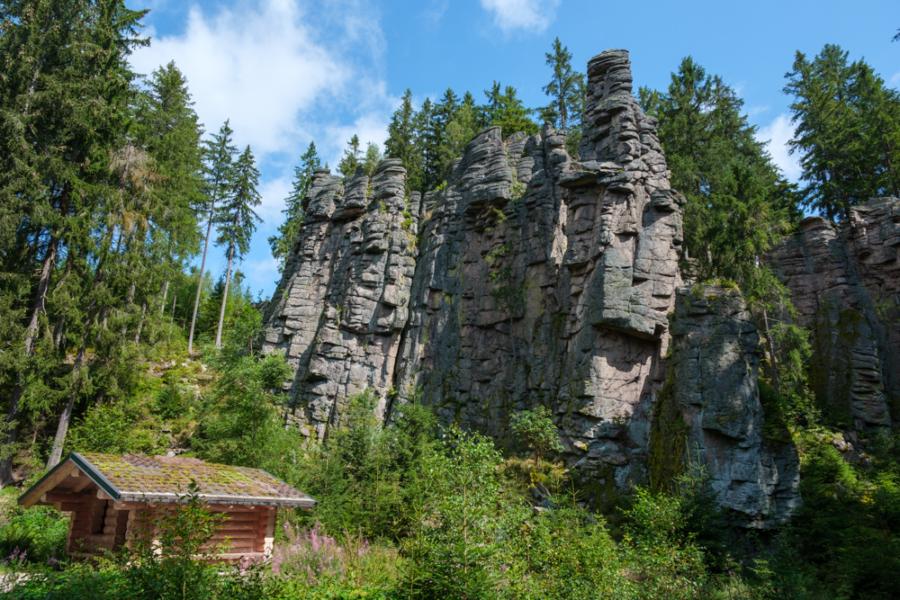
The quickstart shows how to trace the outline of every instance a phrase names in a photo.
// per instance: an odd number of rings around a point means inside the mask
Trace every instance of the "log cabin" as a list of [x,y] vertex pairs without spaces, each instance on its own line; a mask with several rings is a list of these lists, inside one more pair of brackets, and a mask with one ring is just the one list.
[[196,458],[88,453],[73,452],[24,493],[17,502],[25,508],[38,504],[51,505],[71,516],[67,547],[70,556],[93,556],[132,545],[139,536],[146,536],[156,545],[159,518],[185,501],[189,486],[194,481],[199,488],[197,496],[208,512],[222,515],[211,540],[201,550],[211,558],[224,561],[263,560],[270,555],[273,547],[276,512],[279,508],[311,509],[316,501],[261,469],[207,463]]

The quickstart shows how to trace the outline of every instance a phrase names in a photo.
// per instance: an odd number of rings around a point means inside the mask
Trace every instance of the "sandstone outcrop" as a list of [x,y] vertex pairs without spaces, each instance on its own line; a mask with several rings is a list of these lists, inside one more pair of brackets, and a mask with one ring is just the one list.
[[[674,310],[680,278],[683,197],[672,189],[653,119],[644,114],[633,97],[630,65],[626,51],[606,51],[590,61],[580,157],[567,154],[565,134],[545,128],[539,135],[502,138],[499,128],[488,128],[471,141],[442,189],[405,198],[403,170],[396,161],[383,161],[370,184],[360,175],[345,183],[325,172],[317,174],[308,201],[307,218],[267,314],[265,351],[284,350],[296,371],[291,390],[296,424],[312,435],[322,436],[341,419],[351,395],[368,387],[381,398],[380,413],[389,420],[394,405],[415,398],[434,407],[441,417],[482,431],[505,443],[512,413],[541,404],[551,407],[566,450],[566,459],[599,495],[647,480],[654,408],[666,378],[665,358],[670,345],[669,316]],[[760,453],[757,466],[744,466],[748,479],[721,470],[722,486],[732,489],[731,482],[756,481],[758,492],[722,492],[728,506],[755,502],[745,511],[757,525],[782,510],[783,502],[759,496],[782,494],[781,480],[763,472],[770,464]],[[729,455],[750,465],[752,448],[761,438],[741,433]],[[758,406],[758,398],[745,389],[733,398]]]
[[338,423],[349,397],[370,387],[384,399],[393,381],[394,365],[403,329],[408,319],[409,292],[415,264],[417,219],[405,195],[405,170],[397,159],[382,160],[371,180],[360,172],[344,186],[340,178],[323,171],[316,172],[305,207],[305,217],[298,244],[285,266],[286,275],[276,289],[266,315],[265,350],[283,350],[295,373],[291,389],[295,420],[321,438],[329,425]]
[[[700,467],[708,478],[712,491],[721,505],[737,513],[745,525],[761,527],[785,521],[798,505],[799,462],[796,450],[785,432],[779,431],[771,424],[766,427],[758,386],[758,375],[761,353],[758,332],[737,289],[698,286],[680,290],[671,329],[673,338],[668,385],[659,402],[658,413],[667,414],[670,423],[658,423],[651,435],[651,453],[653,460],[679,462],[674,467]],[[675,415],[681,415],[681,424]]]
[[811,330],[813,354],[810,370],[810,383],[827,418],[835,424],[858,429],[889,426],[900,421],[900,198],[881,198],[851,209],[850,220],[837,227],[819,217],[810,217],[802,221],[799,232],[769,255],[769,262],[791,292],[799,324]]

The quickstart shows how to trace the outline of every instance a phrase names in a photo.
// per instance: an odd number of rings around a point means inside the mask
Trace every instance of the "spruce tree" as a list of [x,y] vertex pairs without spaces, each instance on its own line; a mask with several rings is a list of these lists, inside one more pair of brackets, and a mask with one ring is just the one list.
[[215,344],[217,349],[222,348],[222,334],[233,262],[235,258],[241,258],[249,249],[249,245],[257,223],[260,219],[253,209],[262,202],[257,189],[259,182],[259,175],[251,149],[248,145],[233,165],[233,183],[224,201],[217,210],[216,223],[217,235],[216,244],[226,246],[226,269],[224,279],[224,288],[216,333]]
[[[92,279],[90,253],[96,246],[96,232],[105,230],[103,206],[116,196],[110,161],[116,150],[123,147],[122,135],[128,128],[133,76],[126,59],[133,48],[145,42],[136,34],[143,11],[132,11],[120,0],[102,2],[37,0],[29,2],[8,2],[0,6],[0,150],[0,258],[3,262],[3,290],[9,293],[0,304],[3,319],[10,318],[14,322],[4,329],[4,346],[20,348],[1,363],[0,384],[7,402],[6,441],[0,461],[0,481],[9,482],[26,388],[31,381],[48,385],[53,379],[47,375],[54,367],[67,335],[85,315],[96,314],[95,297],[73,297],[62,291],[76,289],[79,282]],[[50,393],[29,396],[45,410],[54,410]],[[67,325],[59,319],[64,313],[71,319]]]
[[342,174],[344,178],[349,178],[356,174],[357,169],[362,165],[362,153],[360,147],[360,141],[358,135],[354,134],[349,140],[343,156],[338,166],[338,171]]
[[756,276],[758,261],[782,236],[796,217],[795,200],[790,187],[779,174],[761,142],[756,140],[755,131],[741,112],[743,101],[717,76],[711,76],[690,58],[685,58],[664,93],[641,89],[639,95],[644,109],[659,120],[659,135],[672,175],[672,186],[686,195],[687,201],[684,214],[685,248],[700,279],[728,278],[749,286]]
[[207,253],[210,239],[220,204],[228,198],[234,187],[234,162],[237,150],[232,141],[233,132],[227,119],[218,133],[204,143],[204,197],[199,209],[206,215],[207,226],[203,244],[198,280],[188,340],[188,354],[193,353],[193,342],[201,295]]
[[529,134],[537,133],[538,127],[529,117],[529,111],[518,97],[516,89],[512,86],[502,87],[499,82],[494,81],[490,90],[486,90],[487,103],[483,108],[484,119],[487,125],[501,127],[502,135],[505,137],[517,132],[523,132]]
[[388,138],[385,143],[386,156],[400,159],[407,172],[407,187],[412,190],[423,190],[422,164],[421,155],[417,147],[416,134],[416,112],[413,104],[411,91],[407,89],[403,95],[400,106],[393,114],[388,127]]
[[551,98],[551,103],[541,111],[544,120],[561,130],[566,130],[571,126],[576,126],[580,124],[581,114],[583,110],[585,88],[584,77],[581,73],[574,71],[571,65],[572,54],[556,37],[553,43],[551,52],[545,54],[547,65],[551,68],[552,74],[550,82],[543,87],[543,91]]
[[184,259],[194,254],[199,240],[197,218],[193,208],[203,203],[202,154],[200,145],[201,129],[185,79],[174,63],[170,62],[152,73],[147,88],[139,98],[136,128],[144,146],[155,164],[156,178],[153,188],[154,203],[158,217],[153,233],[164,239],[157,240],[165,246],[160,254],[160,266],[163,270],[163,282],[157,309],[161,315],[166,307],[171,280],[182,271]]
[[383,156],[381,151],[378,145],[370,142],[367,146],[365,154],[362,163],[363,170],[370,178],[374,173]]
[[790,143],[792,150],[801,153],[802,178],[806,183],[803,192],[804,203],[830,219],[848,219],[850,208],[876,196],[900,194],[900,94],[886,86],[883,80],[862,60],[849,63],[847,52],[835,45],[826,45],[814,59],[810,60],[802,53],[797,53],[784,90],[795,98],[791,106],[796,127],[795,136]]
[[303,220],[303,203],[308,193],[315,171],[321,168],[322,164],[314,142],[310,142],[305,152],[301,155],[299,163],[294,169],[294,175],[291,191],[285,202],[285,208],[282,212],[285,216],[285,221],[279,226],[277,235],[270,237],[269,241],[273,256],[278,262],[280,271],[282,269],[286,260],[293,248]]
[[442,173],[446,176],[449,172],[455,160],[461,157],[466,146],[477,134],[480,128],[478,109],[472,94],[467,91],[457,110],[446,126],[445,141],[441,148],[439,159]]

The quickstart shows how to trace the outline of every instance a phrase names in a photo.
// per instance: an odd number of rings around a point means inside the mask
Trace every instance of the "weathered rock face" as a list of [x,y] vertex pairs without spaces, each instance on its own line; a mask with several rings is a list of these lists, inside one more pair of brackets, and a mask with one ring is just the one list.
[[891,425],[900,421],[900,198],[882,198],[852,209],[850,221],[837,228],[822,218],[812,217],[803,221],[799,232],[769,256],[769,262],[791,291],[800,324],[812,330],[813,358],[810,368],[811,385],[828,418],[838,424],[859,429]]
[[384,399],[393,382],[394,364],[408,314],[409,291],[414,270],[417,220],[405,199],[405,171],[398,160],[383,160],[371,180],[361,173],[350,180],[344,189],[340,179],[324,171],[316,172],[305,208],[305,218],[297,245],[285,268],[285,276],[274,293],[266,319],[265,350],[283,350],[296,373],[291,387],[296,421],[322,437],[330,424],[338,423],[349,397],[370,387]]
[[[765,427],[757,382],[761,355],[758,332],[738,291],[716,287],[680,289],[671,331],[673,339],[669,384],[656,410],[664,412],[668,407],[664,404],[671,401],[687,426],[682,429],[664,425],[653,430],[651,442],[654,459],[673,460],[703,468],[721,505],[738,513],[746,525],[760,527],[786,520],[798,503],[799,465],[798,456],[788,437]],[[683,437],[669,440],[658,439],[663,435]]]
[[488,130],[471,142],[444,192],[425,196],[421,247],[412,294],[412,311],[396,375],[401,396],[417,393],[449,420],[457,420],[503,439],[511,412],[546,402],[554,408],[573,461],[609,486],[642,478],[651,405],[662,378],[661,357],[668,339],[667,315],[674,303],[681,232],[680,196],[671,191],[653,120],[644,116],[631,95],[631,74],[626,52],[607,52],[591,61],[581,163],[567,156],[564,137],[550,130],[529,138],[515,136],[504,143],[497,128]]
[[[368,387],[381,396],[383,413],[389,419],[393,404],[416,398],[435,407],[441,418],[483,431],[504,442],[512,412],[542,404],[552,408],[570,463],[597,491],[621,489],[647,479],[649,438],[655,403],[666,376],[664,360],[670,340],[669,319],[681,281],[678,268],[682,237],[682,196],[672,191],[654,120],[644,115],[633,97],[630,67],[626,51],[608,51],[590,61],[580,161],[567,155],[564,135],[545,128],[541,135],[501,137],[499,128],[486,129],[468,145],[444,189],[404,201],[402,171],[394,161],[383,162],[370,188],[358,177],[345,184],[325,173],[318,174],[310,195],[306,221],[267,317],[266,350],[284,349],[297,370],[292,390],[298,424],[321,436],[342,417],[349,395]],[[761,499],[747,511],[759,516],[772,508]],[[743,390],[733,398],[757,404],[759,399]],[[761,441],[747,434],[739,440],[744,446]],[[760,483],[761,495],[775,490]]]

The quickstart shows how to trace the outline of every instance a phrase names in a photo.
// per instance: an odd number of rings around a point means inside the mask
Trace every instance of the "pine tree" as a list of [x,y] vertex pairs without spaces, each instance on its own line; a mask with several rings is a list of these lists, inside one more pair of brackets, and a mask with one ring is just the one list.
[[421,155],[417,147],[416,134],[416,112],[413,104],[411,91],[407,89],[404,93],[400,106],[393,114],[388,129],[388,138],[385,143],[386,155],[392,158],[397,158],[401,160],[407,172],[407,187],[412,190],[423,190],[422,164]]
[[203,203],[202,155],[200,145],[201,129],[185,79],[174,63],[170,63],[156,70],[151,76],[147,90],[139,96],[139,102],[136,128],[143,145],[154,162],[157,180],[152,191],[158,217],[153,233],[165,238],[157,241],[164,245],[159,265],[164,270],[161,296],[158,303],[160,315],[165,310],[171,280],[182,271],[184,258],[195,253],[198,241],[197,220],[193,208]]
[[516,89],[512,86],[507,86],[503,88],[499,82],[494,81],[490,90],[484,91],[488,102],[483,108],[484,119],[488,126],[501,126],[502,135],[505,137],[517,132],[523,132],[529,134],[537,133],[538,127],[529,117],[529,111],[518,97]]
[[439,158],[442,173],[449,174],[453,164],[463,153],[466,146],[477,134],[481,126],[477,107],[472,93],[466,92],[458,109],[448,123],[446,127],[445,140]]
[[233,183],[226,198],[217,211],[216,222],[217,235],[216,244],[225,246],[227,259],[223,294],[216,333],[215,344],[217,349],[222,348],[222,333],[233,262],[235,258],[241,258],[249,249],[250,241],[260,219],[253,209],[260,204],[261,198],[257,190],[259,182],[259,175],[251,149],[247,146],[235,163],[233,169]]
[[827,45],[811,62],[803,53],[797,53],[784,91],[796,97],[791,106],[796,127],[794,139],[790,142],[792,150],[801,153],[802,180],[808,182],[803,191],[805,204],[832,219],[848,219],[850,207],[866,202],[869,198],[889,194],[900,195],[900,94],[886,86],[883,80],[864,61],[848,62],[848,54],[836,45]]
[[362,167],[367,176],[371,177],[374,173],[383,156],[381,150],[377,144],[370,142],[367,146],[364,158],[362,162]]
[[344,178],[349,178],[356,174],[357,169],[362,165],[362,153],[360,147],[360,141],[358,135],[354,134],[349,140],[343,156],[338,166],[338,171],[342,174]]
[[[109,162],[117,149],[123,148],[122,137],[128,126],[133,76],[126,58],[135,46],[145,43],[136,33],[144,12],[129,10],[121,0],[101,2],[37,0],[29,2],[8,2],[0,6],[0,160],[0,258],[3,262],[4,295],[0,308],[14,322],[5,331],[4,346],[21,348],[1,363],[0,383],[7,398],[6,442],[0,464],[0,481],[10,481],[12,455],[15,451],[23,398],[40,403],[41,410],[53,410],[52,394],[30,395],[25,387],[32,382],[52,383],[49,374],[69,332],[88,315],[95,315],[97,296],[72,297],[67,294],[81,281],[89,281],[94,263],[84,261],[96,244],[95,233],[106,229],[101,219],[104,204],[116,195]],[[57,437],[64,439],[69,419],[62,413]],[[87,265],[87,269],[76,269],[75,264]],[[71,323],[60,320],[66,314]]]
[[579,126],[584,103],[585,84],[583,75],[573,70],[571,64],[572,54],[556,37],[554,40],[551,52],[545,54],[547,65],[551,67],[552,74],[550,82],[543,87],[543,91],[551,98],[551,103],[541,111],[544,120],[561,130],[566,130],[571,126]]
[[194,335],[202,288],[202,280],[205,269],[206,257],[213,226],[216,220],[220,203],[226,200],[234,187],[234,162],[237,150],[232,141],[233,132],[227,120],[220,128],[219,132],[204,143],[204,199],[199,209],[205,213],[207,224],[203,245],[197,288],[188,339],[188,354],[192,353]]
[[684,58],[665,93],[640,89],[640,100],[646,111],[659,119],[659,136],[672,172],[672,186],[686,195],[687,201],[684,216],[685,247],[701,279],[728,278],[748,286],[757,275],[758,260],[780,239],[796,216],[793,194],[772,163],[762,143],[755,139],[755,130],[741,113],[743,103],[718,76],[711,76],[690,58]]
[[314,142],[310,142],[305,152],[301,155],[299,164],[295,168],[291,191],[285,202],[286,206],[282,212],[285,216],[285,221],[278,227],[278,234],[269,238],[273,256],[278,262],[280,271],[282,269],[286,260],[293,248],[303,220],[303,203],[308,193],[315,171],[321,168],[321,161]]

